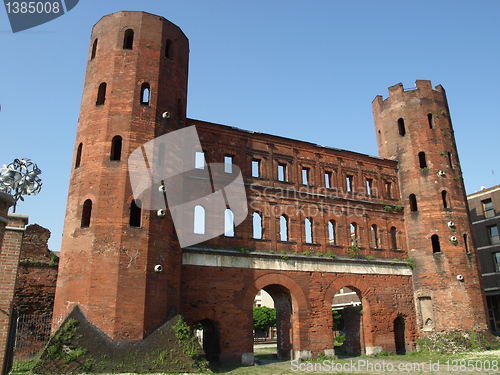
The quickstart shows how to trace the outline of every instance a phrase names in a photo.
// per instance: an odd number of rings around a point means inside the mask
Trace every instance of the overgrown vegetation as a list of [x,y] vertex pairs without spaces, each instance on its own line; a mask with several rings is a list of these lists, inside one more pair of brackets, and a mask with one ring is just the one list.
[[255,330],[264,330],[270,327],[276,327],[276,311],[274,308],[270,308],[265,306],[259,307],[253,307],[253,324]]

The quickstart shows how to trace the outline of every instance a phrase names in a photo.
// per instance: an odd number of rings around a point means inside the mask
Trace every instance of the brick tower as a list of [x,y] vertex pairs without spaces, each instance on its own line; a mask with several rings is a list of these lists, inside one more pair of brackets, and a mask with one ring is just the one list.
[[[189,45],[187,38],[179,28],[162,17],[142,12],[118,12],[104,17],[93,27],[77,134],[68,198],[54,311],[56,325],[78,304],[87,319],[114,340],[140,340],[164,322],[171,308],[179,309],[181,250],[173,238],[172,223],[167,212],[166,217],[159,217],[155,211],[142,210],[133,203],[133,197],[128,175],[127,160],[131,152],[148,141],[185,125]],[[155,273],[155,265],[162,265],[163,272]]]
[[381,157],[399,161],[399,179],[402,203],[404,207],[406,235],[410,258],[415,259],[414,278],[415,301],[418,320],[418,330],[421,335],[429,332],[482,330],[486,328],[485,302],[469,217],[467,203],[453,130],[444,89],[439,85],[433,90],[430,81],[418,80],[415,89],[405,91],[401,83],[389,88],[389,97],[385,100],[379,95],[372,101],[379,153]]

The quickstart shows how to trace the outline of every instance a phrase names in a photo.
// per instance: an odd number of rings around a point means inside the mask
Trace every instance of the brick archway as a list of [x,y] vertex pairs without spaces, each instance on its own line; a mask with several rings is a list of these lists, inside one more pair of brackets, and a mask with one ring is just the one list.
[[[362,302],[363,315],[362,316],[362,331],[361,350],[362,355],[368,353],[374,345],[374,340],[371,327],[372,325],[371,321],[370,306],[371,302],[373,302],[373,290],[362,278],[362,276],[350,275],[342,276],[334,280],[327,289],[324,300],[324,310],[330,312],[332,305],[332,301],[336,293],[343,287],[349,287],[355,291]],[[329,313],[330,318],[329,323],[331,328],[333,326],[333,321]],[[331,329],[327,331],[331,333]]]
[[292,306],[292,316],[291,324],[293,341],[291,348],[295,353],[302,350],[307,346],[305,342],[306,334],[301,335],[301,330],[305,328],[305,319],[308,313],[309,304],[301,287],[291,278],[282,274],[274,273],[269,273],[261,276],[254,280],[250,287],[248,288],[244,298],[243,308],[246,312],[252,309],[255,296],[258,292],[260,290],[270,286],[279,286],[286,289],[289,293]]

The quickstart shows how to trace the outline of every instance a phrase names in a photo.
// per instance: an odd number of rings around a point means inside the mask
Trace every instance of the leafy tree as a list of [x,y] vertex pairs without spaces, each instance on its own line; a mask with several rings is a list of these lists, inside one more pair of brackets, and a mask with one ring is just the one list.
[[270,308],[264,306],[260,307],[253,307],[253,312],[254,330],[264,330],[270,327],[276,327],[276,311],[274,308]]

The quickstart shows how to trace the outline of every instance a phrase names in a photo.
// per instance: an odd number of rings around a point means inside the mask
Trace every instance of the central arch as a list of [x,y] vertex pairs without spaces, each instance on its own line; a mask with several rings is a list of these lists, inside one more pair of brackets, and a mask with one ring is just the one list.
[[298,284],[289,277],[281,274],[273,273],[258,277],[248,289],[245,295],[244,310],[247,311],[252,310],[255,297],[260,290],[263,289],[270,294],[274,301],[276,310],[277,332],[277,354],[279,359],[285,359],[293,357],[305,347],[302,342],[302,338],[300,334],[301,316],[307,316],[308,303],[303,291]]

